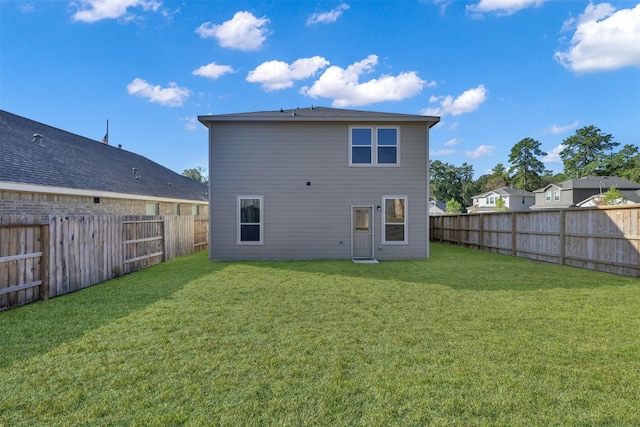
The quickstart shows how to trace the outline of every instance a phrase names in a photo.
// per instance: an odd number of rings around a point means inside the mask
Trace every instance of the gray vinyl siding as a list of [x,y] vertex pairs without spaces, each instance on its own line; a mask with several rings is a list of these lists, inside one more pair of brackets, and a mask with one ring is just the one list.
[[[215,122],[210,127],[210,256],[214,260],[237,259],[347,259],[351,257],[351,206],[373,206],[374,218],[374,256],[379,259],[408,259],[428,257],[427,124],[385,123],[384,126],[397,126],[400,130],[400,166],[349,167],[349,125],[377,125],[373,122],[349,123],[277,123]],[[264,245],[237,245],[237,196],[263,196]],[[382,213],[375,208],[382,205],[382,196],[407,196],[408,245],[381,245]]]

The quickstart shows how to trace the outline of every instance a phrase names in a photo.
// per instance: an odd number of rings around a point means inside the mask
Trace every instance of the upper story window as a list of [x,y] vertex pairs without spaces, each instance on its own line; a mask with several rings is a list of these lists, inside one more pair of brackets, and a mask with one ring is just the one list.
[[555,201],[559,201],[560,199],[560,192],[559,190],[555,190],[554,193],[554,199]]
[[349,161],[349,166],[369,166],[374,165],[391,166],[395,166],[399,165],[399,144],[400,146],[399,129],[396,127],[355,127],[350,127],[349,144],[350,142]]
[[547,191],[545,195],[545,199],[548,203],[549,202],[552,200],[552,193],[551,191]]
[[490,205],[495,205],[496,201],[496,196],[488,196],[487,199],[487,204]]

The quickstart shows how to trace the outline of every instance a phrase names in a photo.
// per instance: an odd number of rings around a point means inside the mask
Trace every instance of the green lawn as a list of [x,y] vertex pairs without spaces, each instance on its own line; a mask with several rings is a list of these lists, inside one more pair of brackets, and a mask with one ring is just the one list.
[[640,426],[640,280],[434,244],[430,260],[355,264],[349,261],[208,263],[206,252],[173,261],[69,295],[0,313],[0,426],[69,425],[297,425],[574,426]]

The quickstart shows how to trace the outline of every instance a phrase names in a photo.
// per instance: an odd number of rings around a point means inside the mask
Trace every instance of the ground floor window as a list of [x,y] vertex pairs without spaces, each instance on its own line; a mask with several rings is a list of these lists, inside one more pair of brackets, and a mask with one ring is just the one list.
[[384,243],[407,244],[407,217],[406,213],[407,203],[407,196],[384,196],[383,201],[384,211],[382,233],[382,242]]
[[263,244],[263,196],[238,196],[238,227],[237,231],[238,237],[238,244]]

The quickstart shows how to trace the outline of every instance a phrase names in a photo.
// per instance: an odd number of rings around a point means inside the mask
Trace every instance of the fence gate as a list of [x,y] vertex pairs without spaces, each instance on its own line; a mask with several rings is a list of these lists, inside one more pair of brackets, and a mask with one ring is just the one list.
[[164,221],[162,217],[158,216],[128,216],[123,218],[122,224],[123,230],[123,240],[124,252],[123,256],[124,274],[139,270],[160,263],[164,261]]
[[0,216],[0,310],[6,309],[38,300],[47,297],[46,282],[42,280],[48,276],[46,267],[48,263],[46,259],[48,250],[48,225],[34,224],[34,216],[24,216],[10,215],[8,216]]

